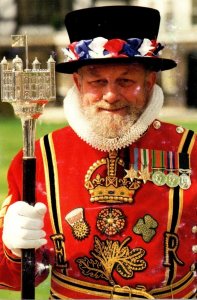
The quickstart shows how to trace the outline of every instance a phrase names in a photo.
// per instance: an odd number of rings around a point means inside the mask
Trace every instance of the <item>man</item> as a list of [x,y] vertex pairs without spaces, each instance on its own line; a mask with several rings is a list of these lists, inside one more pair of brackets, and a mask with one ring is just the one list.
[[65,22],[71,42],[68,48],[64,50],[66,61],[57,65],[57,72],[73,73],[74,87],[69,91],[64,104],[66,116],[70,126],[47,135],[36,143],[37,171],[36,197],[37,202],[34,208],[21,200],[21,152],[14,158],[8,173],[9,193],[2,209],[4,219],[1,258],[0,286],[12,289],[20,289],[20,260],[21,248],[36,248],[37,283],[46,279],[48,265],[52,265],[51,284],[51,299],[65,299],[138,298],[196,298],[196,235],[197,163],[196,159],[197,149],[196,136],[193,132],[174,125],[161,122],[156,118],[163,104],[163,94],[161,88],[156,84],[157,72],[173,68],[177,64],[172,60],[158,57],[159,51],[164,47],[156,41],[160,20],[159,11],[150,8],[127,6],[89,8],[72,12],[66,16]]

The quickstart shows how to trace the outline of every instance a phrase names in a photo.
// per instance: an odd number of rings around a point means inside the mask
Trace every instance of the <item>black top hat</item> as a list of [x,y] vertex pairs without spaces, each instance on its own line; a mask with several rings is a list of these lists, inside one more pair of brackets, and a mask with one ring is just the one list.
[[139,62],[144,63],[146,67],[156,71],[161,71],[170,69],[176,67],[176,62],[172,60],[158,57],[158,52],[164,47],[156,41],[159,29],[160,21],[160,15],[158,10],[151,8],[135,6],[104,6],[102,7],[94,7],[73,11],[67,14],[65,18],[65,23],[71,43],[68,48],[63,49],[66,56],[65,62],[56,65],[56,71],[63,73],[74,73],[79,67],[90,64],[95,64],[121,62],[119,63]]

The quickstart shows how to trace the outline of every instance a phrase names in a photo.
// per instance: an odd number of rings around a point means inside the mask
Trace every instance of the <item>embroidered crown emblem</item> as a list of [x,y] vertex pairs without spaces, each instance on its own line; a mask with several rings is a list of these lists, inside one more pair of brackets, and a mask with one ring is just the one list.
[[[123,160],[118,155],[117,151],[116,150],[109,152],[109,157],[98,160],[89,168],[86,174],[85,179],[85,188],[88,190],[91,197],[90,200],[92,202],[97,202],[120,203],[126,202],[131,203],[133,200],[132,196],[135,192],[141,185],[141,181],[139,180],[132,181],[124,176],[124,168],[125,164]],[[122,176],[118,177],[118,174],[122,174]]]

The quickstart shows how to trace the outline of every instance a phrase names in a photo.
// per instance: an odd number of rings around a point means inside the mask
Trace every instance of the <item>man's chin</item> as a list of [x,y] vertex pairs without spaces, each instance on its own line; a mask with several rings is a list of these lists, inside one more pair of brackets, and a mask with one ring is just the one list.
[[110,120],[110,122],[107,118],[103,118],[101,119],[91,123],[91,127],[93,132],[99,136],[110,139],[119,138],[123,137],[124,135],[132,125],[134,123],[132,122],[127,122]]
[[128,131],[138,118],[138,116],[135,112],[129,113],[125,113],[125,109],[120,109],[124,111],[124,115],[121,115],[119,110],[119,108],[116,112],[116,110],[102,109],[102,110],[97,108],[95,111],[89,109],[84,111],[84,115],[85,119],[89,124],[89,126],[93,132],[99,136],[110,139],[119,138],[123,137],[125,133],[129,132]]

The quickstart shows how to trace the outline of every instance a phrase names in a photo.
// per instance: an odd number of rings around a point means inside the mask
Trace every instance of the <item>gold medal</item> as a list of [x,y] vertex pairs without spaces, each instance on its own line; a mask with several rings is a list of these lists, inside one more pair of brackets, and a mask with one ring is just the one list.
[[151,175],[149,172],[148,167],[145,168],[139,172],[140,174],[139,180],[140,179],[142,179],[145,184],[148,180],[152,180],[150,179]]
[[137,178],[138,178],[138,173],[133,167],[132,165],[129,170],[124,169],[126,170],[125,171],[127,174],[123,177],[125,178],[129,178],[131,181],[132,183],[134,179]]

